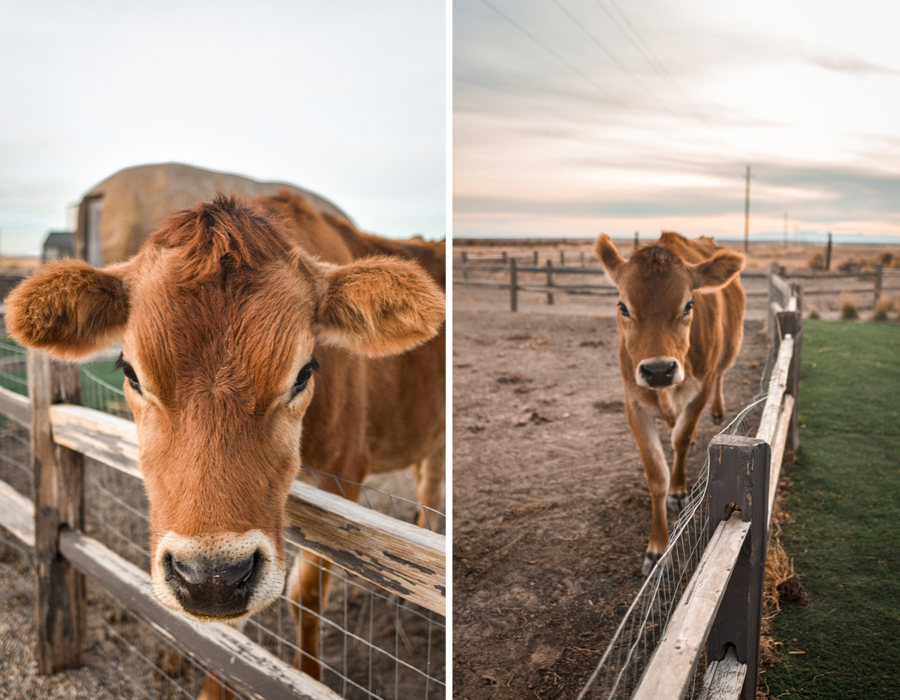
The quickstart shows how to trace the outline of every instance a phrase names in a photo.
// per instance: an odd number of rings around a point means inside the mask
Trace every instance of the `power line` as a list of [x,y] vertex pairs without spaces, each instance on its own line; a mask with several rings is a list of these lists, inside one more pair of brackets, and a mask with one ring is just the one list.
[[672,116],[677,119],[677,117],[667,104],[660,99],[630,70],[608,49],[568,10],[557,0],[551,0],[561,11],[565,13],[570,20],[595,44],[624,72],[633,80],[663,108]]
[[633,110],[618,100],[605,90],[588,76],[568,61],[558,53],[545,44],[510,17],[504,13],[487,0],[480,0],[487,6],[539,46],[580,77],[587,82],[598,91],[606,98],[637,117]]

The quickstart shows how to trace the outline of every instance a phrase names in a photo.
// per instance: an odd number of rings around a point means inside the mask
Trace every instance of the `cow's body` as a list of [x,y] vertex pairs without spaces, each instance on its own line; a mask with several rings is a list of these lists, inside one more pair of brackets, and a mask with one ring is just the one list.
[[[319,212],[299,196],[285,192],[245,204],[224,198],[172,215],[130,261],[99,270],[77,260],[50,264],[21,285],[8,299],[7,328],[19,341],[65,359],[77,359],[122,338],[126,396],[134,414],[141,445],[140,461],[150,502],[151,570],[154,591],[163,603],[200,620],[239,621],[275,600],[284,588],[283,516],[287,492],[302,463],[345,479],[343,494],[354,500],[367,473],[416,465],[434,483],[444,441],[443,244],[411,241],[396,242],[360,233],[342,219]],[[313,559],[293,578],[292,594],[308,612],[299,620],[303,670],[317,674],[318,613],[323,609],[329,581],[328,566]],[[334,480],[323,480],[323,486],[341,491]],[[433,271],[430,277],[416,261]]]
[[[657,243],[638,248],[626,262],[604,233],[597,241],[596,252],[620,292],[618,325],[620,332],[619,361],[624,383],[627,416],[642,458],[652,501],[652,519],[650,540],[642,571],[647,575],[667,545],[666,499],[671,507],[682,507],[686,492],[684,467],[686,454],[696,435],[697,423],[703,408],[712,397],[711,411],[714,422],[720,424],[724,416],[722,381],[725,370],[733,364],[741,345],[745,297],[738,278],[744,258],[715,244],[711,239],[689,240],[675,233],[664,233]],[[675,458],[670,476],[655,420],[664,420],[671,428]]]

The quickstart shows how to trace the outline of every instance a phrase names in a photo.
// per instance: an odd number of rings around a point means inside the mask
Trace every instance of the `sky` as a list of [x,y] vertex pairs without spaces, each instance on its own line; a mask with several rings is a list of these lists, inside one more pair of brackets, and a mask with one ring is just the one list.
[[845,240],[887,236],[900,241],[900,44],[896,37],[900,5],[889,0],[861,0],[851,3],[828,0],[760,0],[742,3],[699,0],[455,0],[453,7],[453,211],[455,236],[595,236],[602,230],[614,236],[656,236],[662,230],[676,230],[688,235],[743,236],[747,165],[751,166],[749,239],[783,238],[787,213],[789,239],[832,233]]
[[0,249],[4,255],[37,250],[48,231],[68,228],[67,211],[94,185],[122,168],[149,163],[178,162],[267,181],[285,181],[321,194],[345,210],[363,230],[402,238],[417,233],[437,239],[447,234],[446,151],[448,121],[447,50],[447,6],[440,0],[297,2],[289,0],[215,1],[165,0],[135,3],[108,0],[74,3],[63,0],[0,1]]

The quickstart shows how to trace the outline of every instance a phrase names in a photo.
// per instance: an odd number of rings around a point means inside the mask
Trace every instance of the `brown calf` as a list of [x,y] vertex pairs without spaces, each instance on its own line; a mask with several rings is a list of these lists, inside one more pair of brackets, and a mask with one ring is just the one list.
[[[131,260],[99,270],[73,259],[48,265],[20,285],[7,300],[7,328],[17,341],[72,361],[121,340],[126,397],[133,411],[140,441],[140,462],[150,503],[151,573],[154,593],[166,605],[201,621],[239,621],[277,599],[285,585],[283,511],[291,483],[302,463],[358,483],[371,471],[404,467],[432,458],[444,445],[444,295],[440,285],[413,260],[442,266],[442,244],[400,244],[361,234],[341,219],[321,214],[296,195],[283,193],[246,205],[225,197],[170,216]],[[315,613],[323,609],[328,585],[327,567],[321,576],[301,571],[293,588],[302,605]],[[309,615],[300,622],[304,670],[317,674],[317,625]],[[345,487],[347,498],[356,499],[359,487]]]
[[[692,241],[676,233],[664,232],[658,242],[639,248],[625,261],[605,233],[600,235],[595,246],[596,255],[602,260],[608,276],[620,291],[618,324],[620,333],[619,360],[625,391],[627,416],[643,461],[652,503],[652,520],[649,544],[641,570],[647,576],[667,545],[666,494],[671,508],[680,510],[686,496],[685,456],[696,435],[697,421],[710,396],[713,422],[720,424],[724,416],[722,381],[725,370],[732,365],[741,346],[745,297],[738,277],[744,257],[721,247],[707,237]],[[670,477],[655,421],[662,418],[671,428],[675,459]]]

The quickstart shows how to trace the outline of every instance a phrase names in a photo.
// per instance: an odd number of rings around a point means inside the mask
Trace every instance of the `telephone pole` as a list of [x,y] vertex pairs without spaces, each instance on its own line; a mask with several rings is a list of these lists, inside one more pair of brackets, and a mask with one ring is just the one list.
[[745,236],[744,247],[745,253],[749,253],[749,208],[750,184],[751,170],[750,165],[747,165],[746,172],[746,183],[745,206],[745,230],[744,232]]

